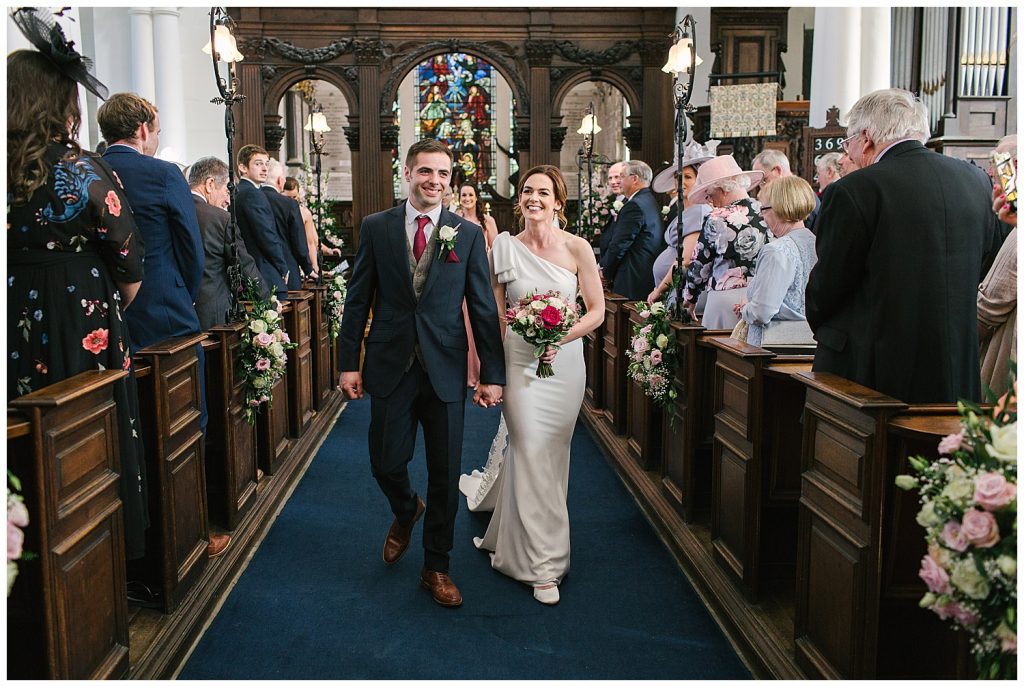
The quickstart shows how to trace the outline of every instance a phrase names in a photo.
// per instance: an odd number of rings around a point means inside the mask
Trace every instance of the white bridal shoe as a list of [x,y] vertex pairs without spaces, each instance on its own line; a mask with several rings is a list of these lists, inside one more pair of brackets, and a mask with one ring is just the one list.
[[535,599],[541,603],[548,605],[554,605],[558,603],[560,598],[557,584],[551,584],[550,586],[538,587],[533,587],[533,595]]

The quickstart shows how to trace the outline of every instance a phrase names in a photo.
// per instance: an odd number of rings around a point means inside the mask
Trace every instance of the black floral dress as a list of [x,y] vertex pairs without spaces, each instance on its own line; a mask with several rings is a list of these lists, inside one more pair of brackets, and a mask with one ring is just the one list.
[[[8,305],[8,399],[24,395],[87,370],[122,369],[132,372],[126,325],[121,312],[121,296],[115,282],[141,281],[143,257],[141,240],[125,194],[114,172],[95,154],[85,151],[76,158],[65,145],[51,144],[45,158],[51,170],[47,183],[34,192],[27,204],[14,205],[8,195]],[[149,524],[143,446],[137,430],[138,401],[134,375],[115,384],[114,399],[117,405],[121,470],[120,492],[124,507],[127,558],[134,559],[144,555],[145,530]]]

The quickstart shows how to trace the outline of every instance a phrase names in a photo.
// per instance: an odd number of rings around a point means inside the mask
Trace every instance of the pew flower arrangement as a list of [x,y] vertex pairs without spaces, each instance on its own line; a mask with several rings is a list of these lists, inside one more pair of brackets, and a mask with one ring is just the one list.
[[282,327],[281,311],[283,305],[274,294],[267,300],[260,299],[255,280],[247,280],[242,299],[250,302],[245,315],[246,330],[241,339],[241,353],[238,364],[242,367],[245,381],[246,420],[251,424],[255,423],[257,413],[262,404],[272,407],[271,388],[285,372],[288,350],[296,347]]
[[627,371],[630,378],[641,385],[645,394],[651,398],[656,404],[664,408],[678,395],[674,386],[676,362],[674,340],[670,325],[670,318],[663,302],[657,301],[649,306],[644,302],[637,302],[636,306],[644,323],[633,327],[633,334],[627,356],[629,360]]
[[612,218],[612,204],[614,200],[614,196],[604,194],[599,187],[589,194],[589,198],[584,197],[580,202],[579,207],[580,228],[579,235],[589,240],[601,234],[602,230]]
[[27,527],[29,520],[29,514],[20,493],[21,489],[20,480],[8,469],[7,474],[8,481],[7,492],[7,595],[10,596],[11,591],[18,574],[18,560],[29,560],[35,556],[23,551],[24,535],[23,528]]
[[327,295],[323,302],[323,310],[328,323],[330,337],[335,340],[340,332],[342,318],[347,291],[346,281],[339,270],[334,272],[324,272],[324,283],[327,287]]
[[950,618],[958,629],[966,630],[981,679],[1013,679],[1016,675],[1016,531],[1017,507],[1016,384],[1011,375],[1011,390],[997,401],[990,415],[970,403],[958,402],[962,430],[943,439],[938,446],[939,458],[933,462],[919,456],[908,459],[916,475],[898,475],[895,483],[902,489],[919,491],[922,506],[916,520],[924,529],[929,552],[922,560],[919,575],[929,589],[919,603],[945,620]]

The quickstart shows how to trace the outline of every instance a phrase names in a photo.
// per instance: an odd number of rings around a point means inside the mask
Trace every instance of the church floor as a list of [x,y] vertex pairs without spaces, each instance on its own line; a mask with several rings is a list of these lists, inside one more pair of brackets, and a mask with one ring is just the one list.
[[[471,539],[484,533],[490,515],[469,513],[461,501],[450,573],[466,600],[457,610],[438,607],[417,583],[422,559],[419,524],[409,551],[398,564],[388,567],[379,558],[391,514],[370,473],[366,451],[369,400],[350,403],[179,675],[183,679],[739,679],[751,677],[581,422],[573,439],[569,497],[573,565],[561,588],[562,603],[550,608],[535,602],[529,588],[490,569],[487,554],[474,548]],[[482,465],[498,422],[498,413],[467,405],[463,471]],[[425,492],[426,475],[421,440],[410,468],[414,487]]]

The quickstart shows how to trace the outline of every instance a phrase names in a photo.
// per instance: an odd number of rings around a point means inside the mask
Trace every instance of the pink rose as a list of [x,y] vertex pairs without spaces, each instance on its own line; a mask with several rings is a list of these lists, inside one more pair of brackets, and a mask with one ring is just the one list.
[[960,524],[955,521],[949,521],[944,526],[942,533],[943,542],[946,546],[959,552],[966,551],[970,543],[962,530]]
[[647,351],[649,349],[649,345],[645,337],[639,336],[633,341],[633,350],[638,353],[642,353]]
[[939,455],[952,455],[953,453],[961,448],[963,441],[963,436],[962,432],[951,434],[942,439],[938,446]]
[[980,475],[975,482],[974,500],[987,511],[999,510],[1012,502],[1016,495],[1016,485],[1008,482],[1000,473],[991,472]]
[[651,353],[651,361],[652,365],[657,365],[661,363],[663,358],[662,351],[659,349],[654,349]]
[[258,345],[262,347],[268,347],[274,343],[274,337],[268,333],[264,332],[259,334],[254,338],[254,342]]
[[280,330],[278,331],[281,331],[281,341],[286,344],[291,343],[290,340],[289,336],[286,331]]
[[259,358],[257,361],[255,366],[257,370],[262,371],[268,370],[271,366],[270,360],[266,358]]
[[925,583],[928,587],[930,591],[937,593],[949,593],[949,577],[946,571],[930,556],[927,555],[922,558],[919,576]]
[[8,522],[20,527],[26,527],[29,522],[29,514],[23,502],[19,501],[11,501],[8,506]]
[[652,325],[648,324],[641,328],[640,331],[641,334],[647,334],[651,332],[652,330]]
[[23,532],[16,526],[10,522],[7,523],[7,555],[8,561],[17,560],[22,555],[22,551],[24,536]]
[[342,300],[342,294],[339,290],[335,290],[333,293],[333,298],[336,300]]
[[964,513],[961,526],[962,532],[973,545],[980,548],[988,548],[996,544],[1000,539],[998,525],[993,515],[989,512],[972,509]]
[[655,387],[659,386],[663,382],[664,378],[661,374],[654,374],[649,377],[649,382],[650,386]]
[[971,625],[977,622],[977,616],[964,608],[957,603],[953,602],[943,604],[934,604],[931,608],[942,620],[954,618],[961,624],[966,626]]

